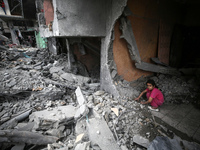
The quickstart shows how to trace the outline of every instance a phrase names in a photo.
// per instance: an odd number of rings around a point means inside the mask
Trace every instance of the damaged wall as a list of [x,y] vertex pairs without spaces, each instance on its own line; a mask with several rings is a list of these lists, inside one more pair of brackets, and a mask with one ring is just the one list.
[[54,10],[52,2],[52,0],[44,0],[43,7],[44,5],[44,10],[45,14],[44,12],[45,15],[46,25],[48,25],[53,21],[54,17]]
[[119,92],[115,86],[112,79],[110,71],[114,65],[115,64],[113,60],[114,59],[109,59],[110,55],[112,58],[113,51],[112,51],[113,35],[113,31],[114,25],[117,19],[119,18],[123,11],[125,6],[126,6],[127,0],[111,0],[107,1],[107,8],[106,8],[108,16],[106,22],[106,37],[104,38],[102,38],[101,55],[101,76],[100,74],[101,80],[101,88],[108,92],[113,94],[116,97],[120,96]]
[[[144,62],[151,63],[150,57],[157,57],[158,40],[160,20],[162,20],[170,24],[181,23],[181,11],[180,4],[176,3],[172,1],[161,1],[159,2],[155,0],[150,1],[128,0],[127,4],[133,15],[128,16],[128,20],[130,20],[137,45],[141,59]],[[143,76],[147,76],[152,74],[151,72],[143,71],[135,67],[135,61],[132,61],[129,52],[128,54],[128,49],[126,41],[120,37],[122,34],[120,30],[120,22],[118,21],[115,26],[115,39],[113,45],[114,59],[117,67],[117,71],[120,76],[124,79],[128,81],[132,81],[137,79]],[[158,56],[161,61],[165,62],[169,62],[169,47],[167,47],[164,51],[160,51]],[[171,8],[169,13],[169,9],[165,8]],[[167,46],[170,46],[169,42]],[[169,39],[170,41],[170,36]],[[165,42],[166,43],[169,41]]]
[[[119,28],[120,27],[120,23],[118,20],[117,23],[116,22],[114,30],[115,34],[115,39],[113,44],[113,48],[114,58],[117,68],[117,71],[120,76],[124,79],[128,81],[132,81],[137,79],[138,78],[142,76],[140,75],[148,75],[152,74],[150,72],[146,72],[136,68],[134,64],[134,61],[131,59],[129,51],[127,46],[127,42],[123,39],[119,37],[122,35],[122,34]],[[146,52],[144,56],[143,54],[142,56],[141,51],[139,51],[141,55],[142,60],[149,54],[147,53]],[[152,53],[151,51],[148,52]]]
[[[43,34],[42,33],[42,37],[49,37],[54,36],[58,37],[69,36],[81,36],[98,37],[105,36],[106,25],[105,22],[106,19],[105,0],[100,1],[98,0],[84,0],[80,1],[76,0],[53,0],[54,16],[53,22],[52,31],[46,26],[40,26],[40,30]],[[47,15],[46,18],[47,23],[52,20],[52,16]],[[51,1],[47,0],[44,4],[47,8]],[[47,9],[48,14],[49,13],[49,9]],[[46,10],[44,6],[44,11]]]

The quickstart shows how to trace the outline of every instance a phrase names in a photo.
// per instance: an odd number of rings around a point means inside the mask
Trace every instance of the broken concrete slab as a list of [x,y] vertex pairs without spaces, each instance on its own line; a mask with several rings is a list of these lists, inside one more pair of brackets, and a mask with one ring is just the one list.
[[86,103],[86,100],[83,94],[82,93],[82,92],[79,86],[78,86],[75,92],[76,94],[76,95],[79,105],[84,105],[82,104]]
[[97,91],[93,94],[96,96],[100,96],[104,94],[106,92],[104,91]]
[[84,116],[86,116],[89,112],[89,110],[86,104],[82,105],[80,107],[80,114]]
[[81,116],[80,110],[79,107],[76,111],[74,118],[76,120],[80,118]]
[[49,136],[44,136],[38,133],[34,133],[27,131],[8,130],[0,130],[0,142],[9,142],[24,143],[40,145],[45,145],[51,143],[55,143],[58,139],[57,137]]
[[66,80],[71,82],[75,82],[80,84],[87,83],[91,80],[89,77],[85,77],[83,76],[77,75],[70,73],[65,73],[61,75],[62,78]]
[[90,150],[90,142],[86,142],[82,143],[79,143],[75,148],[75,150]]
[[133,141],[138,144],[146,148],[148,148],[149,144],[150,146],[150,141],[146,138],[145,138],[138,134],[139,135],[134,135],[133,137]]
[[88,121],[87,126],[90,142],[91,140],[92,145],[98,144],[97,145],[103,150],[121,150],[114,138],[114,137],[107,124],[105,120],[101,117],[94,111],[93,110],[94,118],[90,117],[89,118],[89,123]]
[[181,75],[179,71],[177,69],[173,68],[165,67],[152,64],[144,62],[140,62],[142,63],[135,63],[136,67],[137,68],[142,70],[154,72],[166,74],[179,76],[180,75]]
[[64,137],[64,134],[61,130],[57,129],[50,129],[46,131],[46,134],[49,135],[54,136],[60,138]]
[[14,146],[13,146],[11,150],[24,150],[25,144],[24,143],[22,144],[17,144]]
[[51,74],[56,73],[64,73],[63,69],[65,68],[63,67],[51,67],[49,70]]
[[18,123],[18,125],[14,128],[17,129],[19,131],[32,131],[33,125],[34,127],[34,122],[30,122],[26,123]]
[[69,105],[67,106],[62,106],[55,108],[52,109],[52,111],[45,110],[41,111],[39,111],[32,113],[29,117],[30,121],[34,121],[35,123],[34,127],[32,128],[35,130],[47,130],[51,128],[57,129],[62,122],[65,121],[69,120],[74,117],[76,111],[74,106]]

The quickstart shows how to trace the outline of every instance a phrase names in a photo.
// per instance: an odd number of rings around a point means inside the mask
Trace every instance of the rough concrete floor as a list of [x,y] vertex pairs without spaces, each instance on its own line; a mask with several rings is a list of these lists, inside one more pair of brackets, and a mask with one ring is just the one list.
[[152,114],[162,120],[161,123],[163,124],[167,124],[169,129],[170,126],[171,128],[171,129],[183,138],[196,141],[199,143],[200,143],[200,110],[194,107],[194,105],[190,104],[164,104],[164,105],[160,107],[160,111],[158,112],[152,111]]

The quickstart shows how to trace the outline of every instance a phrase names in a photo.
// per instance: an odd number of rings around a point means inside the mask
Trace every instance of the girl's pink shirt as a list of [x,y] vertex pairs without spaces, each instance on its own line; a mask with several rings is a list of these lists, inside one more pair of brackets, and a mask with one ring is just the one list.
[[147,93],[150,93],[150,97],[154,99],[155,98],[161,102],[164,102],[164,97],[162,93],[159,89],[155,88],[151,91],[147,88],[146,91],[147,89]]

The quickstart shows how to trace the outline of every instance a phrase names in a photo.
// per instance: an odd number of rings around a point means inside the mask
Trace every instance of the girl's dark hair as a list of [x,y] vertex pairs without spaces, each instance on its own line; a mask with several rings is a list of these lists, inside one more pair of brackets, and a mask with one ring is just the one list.
[[146,82],[147,85],[147,83],[151,84],[157,88],[159,87],[155,84],[154,80],[150,79]]

